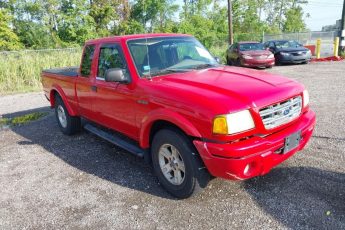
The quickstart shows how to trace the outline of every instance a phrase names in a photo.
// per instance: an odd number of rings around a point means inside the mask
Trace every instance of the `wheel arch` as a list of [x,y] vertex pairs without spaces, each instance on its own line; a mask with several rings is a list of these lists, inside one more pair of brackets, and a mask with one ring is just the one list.
[[68,102],[67,98],[62,89],[61,88],[61,87],[56,86],[52,88],[50,92],[50,100],[51,108],[55,108],[56,98],[58,95],[62,100],[65,106],[68,111],[68,112],[71,116],[75,116],[77,115],[76,111],[74,111]]
[[180,132],[186,136],[190,138],[200,138],[201,136],[198,130],[194,126],[191,122],[181,115],[177,113],[169,111],[160,110],[151,113],[146,117],[142,123],[140,133],[140,146],[143,148],[149,148],[151,144],[153,138],[155,134],[160,130],[165,128],[170,129],[176,130]]

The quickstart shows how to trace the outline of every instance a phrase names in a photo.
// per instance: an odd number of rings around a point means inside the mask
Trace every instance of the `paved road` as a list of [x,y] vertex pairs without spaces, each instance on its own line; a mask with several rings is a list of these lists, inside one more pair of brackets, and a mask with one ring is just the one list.
[[[345,118],[344,109],[345,103],[344,82],[345,62],[315,63],[304,65],[276,67],[268,71],[282,74],[304,83],[310,91],[311,105],[317,114],[317,126],[313,137],[306,149],[297,154],[265,176],[242,182],[234,182],[217,179],[213,180],[204,192],[193,198],[180,201],[169,196],[159,185],[150,168],[143,161],[86,132],[72,137],[63,136],[57,126],[53,113],[42,119],[29,124],[0,131],[0,179],[1,183],[0,204],[0,229],[60,229],[64,228],[87,229],[253,229],[283,228],[304,229],[345,229]],[[5,118],[32,111],[49,110],[47,102],[41,93],[0,97],[0,112]]]

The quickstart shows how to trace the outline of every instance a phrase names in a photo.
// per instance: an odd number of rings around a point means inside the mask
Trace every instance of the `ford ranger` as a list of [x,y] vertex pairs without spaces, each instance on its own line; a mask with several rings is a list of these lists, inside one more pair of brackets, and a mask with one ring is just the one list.
[[45,95],[54,109],[59,127],[64,134],[71,135],[79,131],[81,127],[150,162],[161,184],[169,193],[179,198],[187,198],[206,186],[210,179],[217,177],[233,180],[242,180],[263,175],[298,151],[304,148],[311,136],[315,125],[315,114],[309,107],[309,95],[303,85],[291,79],[261,71],[220,65],[212,55],[193,36],[180,34],[146,34],[109,37],[87,41],[83,49],[80,67],[69,67],[57,69],[44,70],[41,76]]

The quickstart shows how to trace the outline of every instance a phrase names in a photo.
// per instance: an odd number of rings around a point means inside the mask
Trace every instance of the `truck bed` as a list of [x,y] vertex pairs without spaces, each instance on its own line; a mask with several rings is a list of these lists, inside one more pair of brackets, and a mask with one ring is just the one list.
[[42,70],[42,73],[54,74],[62,76],[75,77],[79,76],[78,75],[78,71],[79,67],[78,66],[75,66],[71,67],[64,67],[60,68],[48,69]]

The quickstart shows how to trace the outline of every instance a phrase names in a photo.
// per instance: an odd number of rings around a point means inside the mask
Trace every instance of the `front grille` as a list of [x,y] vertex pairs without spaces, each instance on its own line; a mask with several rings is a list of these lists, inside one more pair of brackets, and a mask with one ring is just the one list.
[[299,56],[307,54],[305,53],[307,52],[303,52],[299,51],[301,52],[296,52],[290,53],[294,56]]
[[254,56],[254,58],[259,60],[264,59],[268,58],[267,57],[267,55],[257,55],[259,56]]
[[282,102],[278,103],[262,108],[259,112],[264,125],[266,129],[271,129],[287,123],[298,117],[300,115],[302,108],[302,97],[300,96],[296,96],[298,97],[291,98]]

